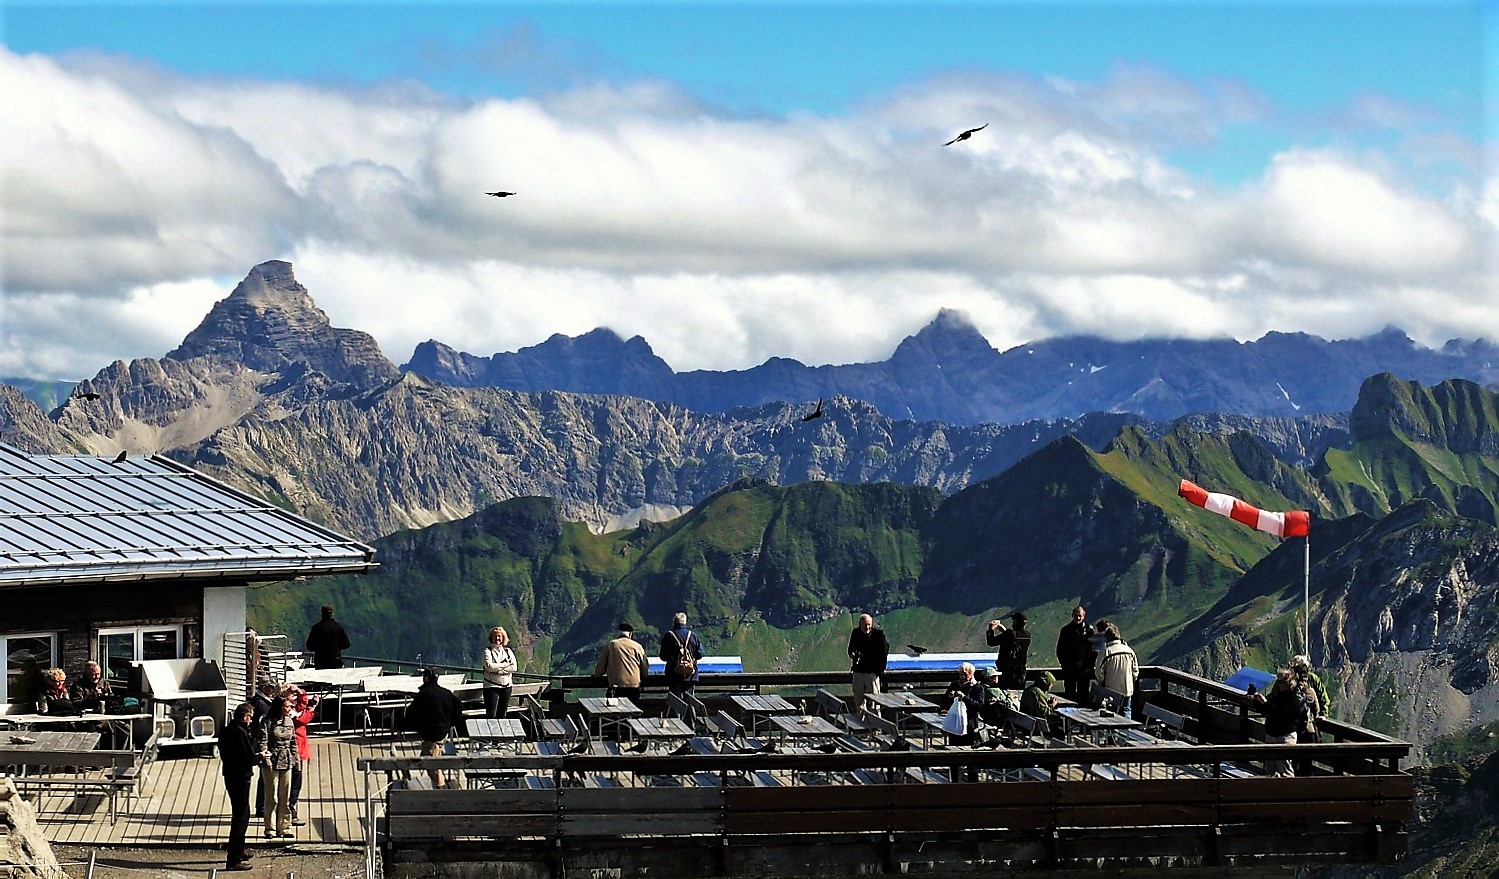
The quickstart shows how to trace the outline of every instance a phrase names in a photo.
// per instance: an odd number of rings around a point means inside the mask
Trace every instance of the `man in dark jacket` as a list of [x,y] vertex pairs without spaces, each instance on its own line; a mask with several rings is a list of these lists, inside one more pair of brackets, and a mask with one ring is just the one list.
[[698,674],[695,667],[690,675],[683,675],[676,669],[678,657],[685,653],[692,657],[695,665],[704,655],[702,644],[697,635],[688,628],[686,612],[678,612],[673,619],[673,627],[664,634],[658,654],[664,663],[664,675],[669,692],[682,697],[687,706],[680,719],[690,726],[695,726],[695,711],[690,702],[686,702],[685,696],[694,693]]
[[258,756],[253,747],[250,724],[254,714],[254,707],[249,703],[242,703],[237,707],[233,716],[221,731],[218,740],[218,750],[222,764],[222,774],[231,805],[231,820],[226,870],[241,871],[250,869],[245,843],[250,814],[249,791],[253,770],[258,763]]
[[[461,703],[453,693],[440,685],[437,670],[429,668],[422,671],[423,680],[406,713],[406,722],[423,740],[423,757],[443,757],[443,746],[453,728],[457,727],[466,734],[466,728]],[[442,773],[436,770],[429,770],[434,788],[442,789],[446,784]]]
[[1013,628],[1006,628],[999,619],[989,621],[986,633],[986,641],[989,646],[997,647],[995,666],[1000,675],[1000,684],[1004,689],[1024,689],[1028,652],[1031,636],[1026,626],[1027,616],[1024,612],[1016,610],[1010,614]]
[[1064,683],[1064,695],[1072,701],[1081,702],[1088,692],[1090,683],[1093,678],[1096,655],[1092,640],[1093,631],[1086,623],[1086,612],[1081,604],[1074,608],[1071,621],[1060,629],[1056,647],[1056,652]]
[[322,605],[321,610],[321,619],[311,627],[304,647],[314,654],[314,669],[330,669],[343,667],[342,652],[352,646],[349,637],[341,623],[334,619],[334,609],[332,605]]
[[876,694],[881,692],[880,677],[886,669],[889,650],[888,641],[882,629],[875,626],[871,614],[862,614],[850,635],[847,651],[851,661],[852,685],[856,708],[862,704],[866,694]]

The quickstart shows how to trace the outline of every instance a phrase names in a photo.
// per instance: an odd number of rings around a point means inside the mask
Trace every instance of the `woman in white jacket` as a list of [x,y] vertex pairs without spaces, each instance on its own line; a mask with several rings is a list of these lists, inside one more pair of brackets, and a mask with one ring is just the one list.
[[487,719],[503,718],[507,711],[512,690],[513,676],[517,669],[516,655],[508,644],[508,635],[501,626],[490,629],[488,643],[483,655],[484,693]]

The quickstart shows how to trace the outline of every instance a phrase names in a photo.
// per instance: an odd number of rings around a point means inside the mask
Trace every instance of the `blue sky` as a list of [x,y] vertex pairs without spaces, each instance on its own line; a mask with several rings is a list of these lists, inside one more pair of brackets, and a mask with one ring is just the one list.
[[[11,116],[17,130],[5,169],[5,318],[12,329],[0,343],[0,374],[78,373],[98,352],[68,338],[67,304],[86,298],[120,310],[111,356],[158,356],[256,261],[286,257],[336,323],[372,331],[398,362],[424,337],[485,354],[603,325],[646,337],[677,368],[746,366],[777,354],[819,363],[881,357],[943,306],[962,308],[998,347],[1065,332],[1255,337],[1272,328],[1348,337],[1395,323],[1427,343],[1499,329],[1489,274],[1496,204],[1487,157],[1492,148],[1495,2],[473,3],[0,3],[10,85],[39,99]],[[389,316],[372,318],[361,304],[388,278],[442,291],[449,308],[412,314],[398,284],[380,292]],[[524,190],[503,209],[454,201],[457,193],[492,187]],[[179,156],[171,188],[142,183],[140,169],[165,153]],[[507,291],[507,323],[473,318],[498,288]],[[957,130],[987,121],[992,128],[954,149],[936,149]],[[834,317],[845,332],[832,339],[795,330]],[[137,193],[97,208],[88,193]],[[733,343],[704,346],[707,331]]]
[[[1089,2],[1041,2],[395,3],[5,3],[5,43],[17,52],[106,52],[147,59],[188,75],[251,76],[339,84],[420,81],[442,92],[473,97],[514,97],[594,79],[656,77],[679,83],[704,99],[734,113],[836,113],[916,78],[992,67],[1034,76],[1096,81],[1121,65],[1147,66],[1191,79],[1241,82],[1292,113],[1314,118],[1368,94],[1426,107],[1455,129],[1477,140],[1484,97],[1484,20],[1495,4],[1453,0],[1414,2]],[[1291,137],[1262,125],[1247,125],[1210,150],[1191,150],[1198,168],[1236,179]]]

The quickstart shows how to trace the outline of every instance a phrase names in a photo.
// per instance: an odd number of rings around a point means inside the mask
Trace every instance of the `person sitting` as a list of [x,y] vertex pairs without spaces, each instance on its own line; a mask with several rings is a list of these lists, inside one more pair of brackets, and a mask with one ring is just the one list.
[[1056,716],[1056,697],[1050,692],[1057,680],[1051,671],[1043,671],[1038,680],[1030,683],[1021,696],[1020,705],[1021,712],[1035,718],[1051,720]]
[[80,714],[80,710],[69,696],[65,671],[59,668],[51,668],[43,671],[43,688],[38,701],[38,713],[61,716],[71,716]]
[[1003,724],[1005,712],[1009,709],[1018,709],[1018,705],[1008,691],[999,686],[999,672],[989,666],[977,670],[977,676],[986,692],[986,702],[981,713],[981,718],[987,723],[998,726]]
[[[965,662],[960,666],[958,678],[951,683],[944,694],[943,700],[949,712],[957,702],[965,705],[963,733],[949,731],[947,735],[948,745],[972,747],[976,742],[978,730],[983,726],[982,714],[989,700],[988,690],[975,678],[975,668],[971,663]],[[978,778],[977,767],[954,766],[952,778],[956,782],[960,775],[967,781],[976,782]]]
[[73,682],[69,695],[74,704],[81,710],[93,710],[104,711],[104,698],[113,694],[108,680],[103,677],[101,666],[96,661],[88,661],[85,666],[84,673]]

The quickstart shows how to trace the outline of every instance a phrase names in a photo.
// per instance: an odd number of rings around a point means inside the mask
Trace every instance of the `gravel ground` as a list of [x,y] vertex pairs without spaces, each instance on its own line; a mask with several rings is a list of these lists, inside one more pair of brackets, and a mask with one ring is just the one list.
[[[282,846],[251,846],[252,871],[224,873],[224,851],[210,848],[102,848],[97,851],[94,874],[95,879],[205,879],[214,868],[219,868],[221,877],[246,877],[250,879],[285,879],[289,876],[310,879],[360,879],[364,874],[363,850],[331,845],[305,844]],[[76,864],[66,868],[70,877],[85,877],[91,848],[77,846],[53,845],[58,862]]]

